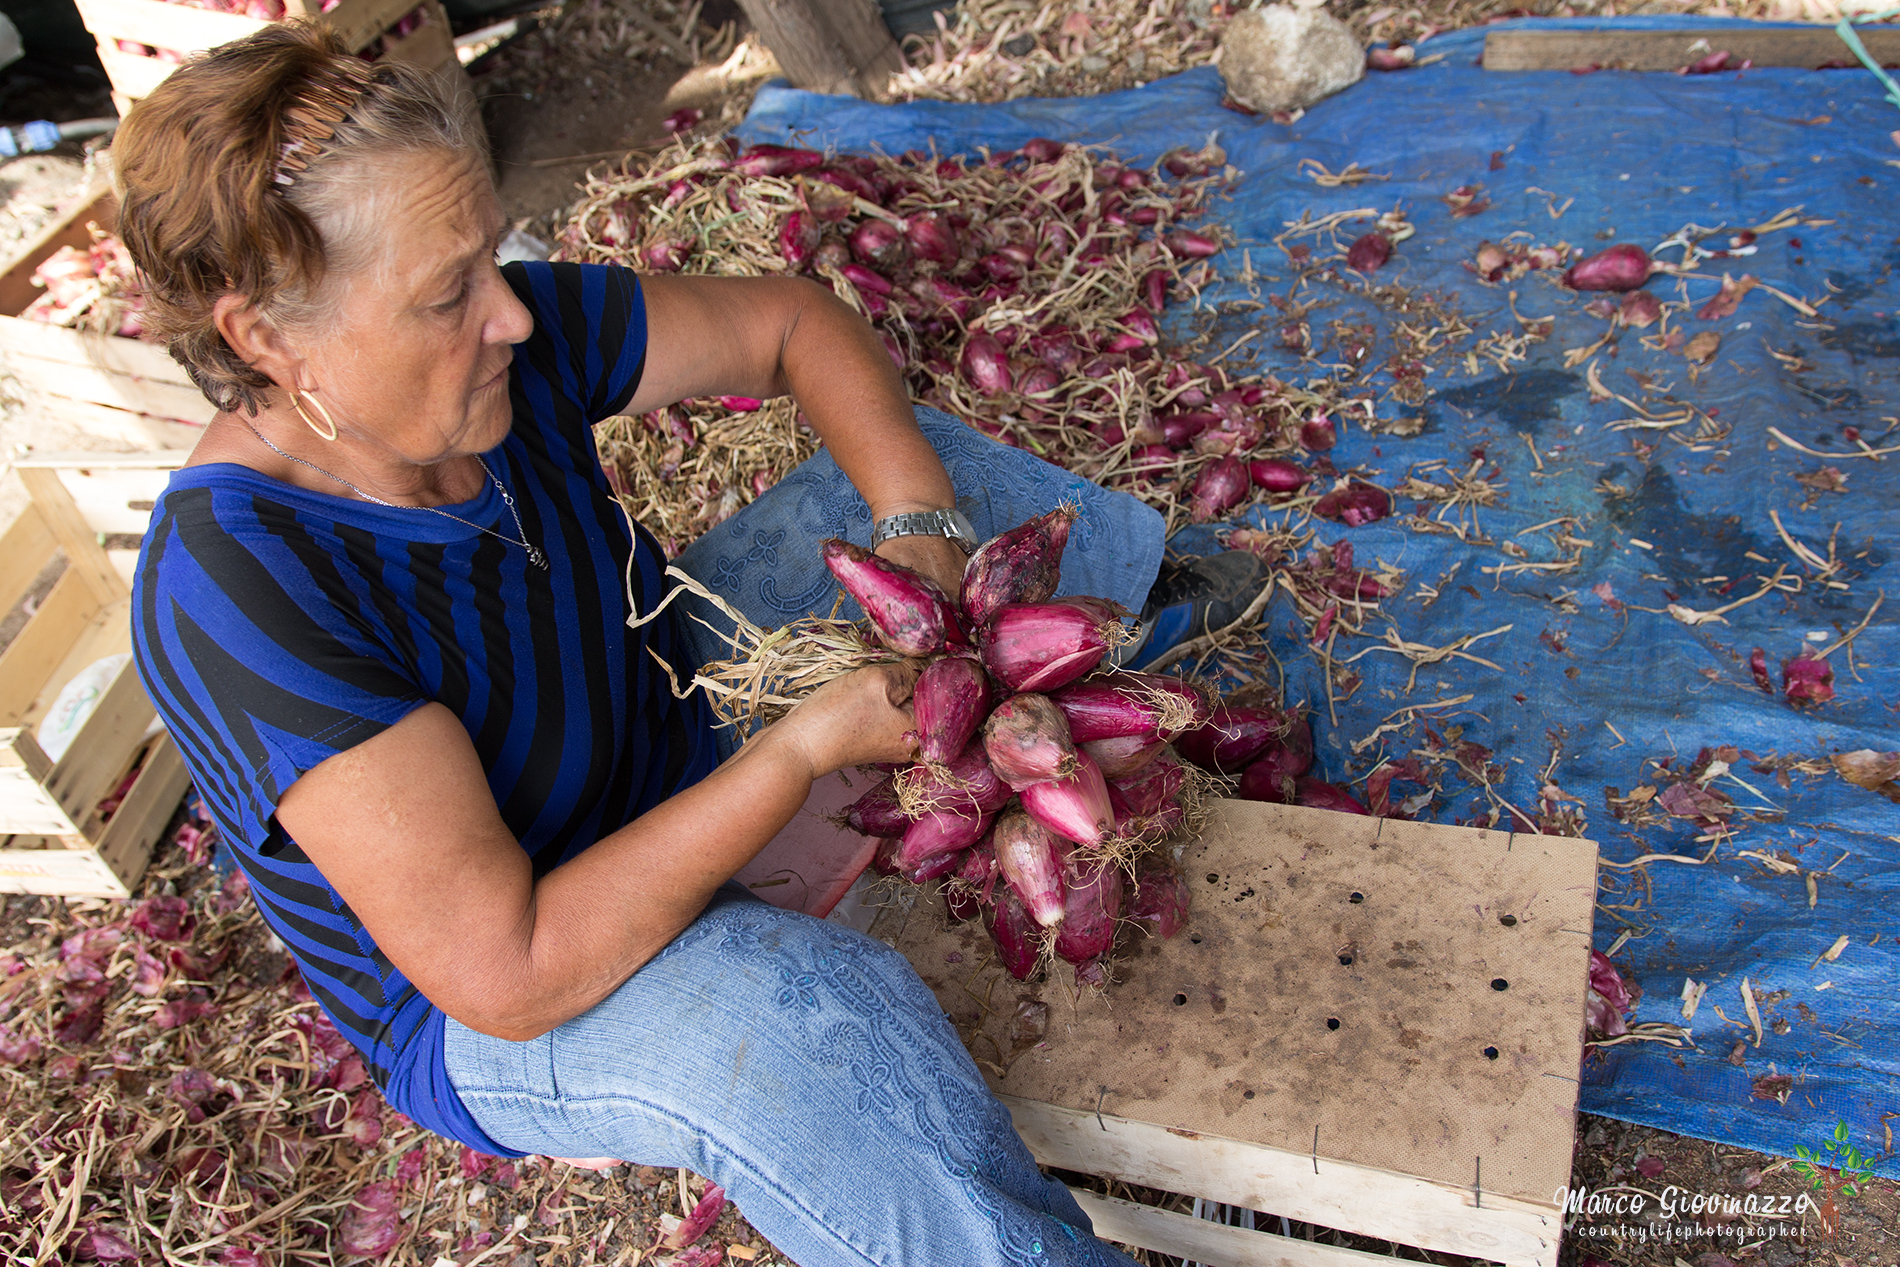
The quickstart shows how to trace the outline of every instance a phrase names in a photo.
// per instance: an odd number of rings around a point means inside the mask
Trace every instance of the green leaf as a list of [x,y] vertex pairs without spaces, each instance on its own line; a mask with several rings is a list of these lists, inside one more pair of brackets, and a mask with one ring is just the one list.
[[1834,1134],[1834,1138],[1839,1141],[1843,1142],[1847,1142],[1849,1138],[1849,1129],[1848,1124],[1843,1120],[1838,1121]]

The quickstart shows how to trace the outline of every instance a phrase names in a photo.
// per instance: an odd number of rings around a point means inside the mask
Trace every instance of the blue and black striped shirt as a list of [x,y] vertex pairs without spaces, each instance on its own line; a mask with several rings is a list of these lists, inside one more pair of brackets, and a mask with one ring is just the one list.
[[[627,628],[626,576],[644,613],[663,597],[663,555],[648,533],[631,534],[600,467],[589,424],[624,410],[642,376],[646,343],[644,303],[633,273],[601,266],[524,264],[503,271],[536,320],[510,371],[514,430],[485,460],[514,496],[527,538],[545,550],[550,569],[531,567],[522,548],[440,515],[300,490],[231,463],[181,469],[158,505],[144,544],[133,594],[135,656],[144,681],[271,928],[285,941],[324,1010],[360,1053],[391,1104],[421,1125],[488,1153],[506,1153],[465,1112],[443,1069],[443,1014],[414,988],[274,817],[279,799],[301,774],[436,700],[463,719],[503,818],[541,875],[705,775],[717,760],[704,698],[675,700],[648,647],[691,680],[670,620]],[[516,526],[492,484],[475,500],[441,509],[512,538]]]

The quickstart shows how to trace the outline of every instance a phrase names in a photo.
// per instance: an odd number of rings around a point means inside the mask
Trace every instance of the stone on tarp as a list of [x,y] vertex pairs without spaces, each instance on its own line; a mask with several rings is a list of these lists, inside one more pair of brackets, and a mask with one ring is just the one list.
[[1221,44],[1219,66],[1233,101],[1262,114],[1303,109],[1357,82],[1364,75],[1365,52],[1346,25],[1318,7],[1270,5],[1238,13],[1228,26]]

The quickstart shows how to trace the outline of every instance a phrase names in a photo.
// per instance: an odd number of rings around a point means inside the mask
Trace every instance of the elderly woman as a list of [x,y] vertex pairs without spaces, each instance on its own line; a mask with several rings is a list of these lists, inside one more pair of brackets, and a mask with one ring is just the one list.
[[[758,1229],[802,1264],[1128,1263],[1098,1241],[1063,1185],[1041,1175],[933,998],[898,954],[850,929],[762,904],[729,880],[794,816],[822,775],[908,755],[910,669],[871,668],[837,680],[727,754],[699,695],[675,698],[660,665],[687,681],[715,642],[666,617],[630,628],[664,596],[662,552],[625,518],[601,470],[589,424],[696,395],[796,396],[826,452],[695,548],[694,569],[767,624],[831,602],[799,577],[820,536],[849,534],[953,587],[962,570],[960,491],[982,531],[1000,530],[1076,490],[1063,474],[936,416],[925,437],[873,332],[819,287],[794,279],[643,278],[605,266],[495,264],[503,224],[476,124],[432,83],[402,66],[361,63],[317,29],[281,24],[186,64],[130,114],[115,145],[125,239],[147,278],[151,325],[220,410],[154,513],[134,591],[138,667],[267,920],[394,1107],[436,1132],[487,1153],[614,1158],[693,1169],[723,1185]],[[1138,603],[1160,555],[1153,513],[1084,486],[1103,561],[1085,583]]]

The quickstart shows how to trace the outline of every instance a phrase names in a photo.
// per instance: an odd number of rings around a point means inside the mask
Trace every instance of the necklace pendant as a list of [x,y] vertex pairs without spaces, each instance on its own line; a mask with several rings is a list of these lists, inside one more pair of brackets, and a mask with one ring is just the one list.
[[549,570],[549,563],[544,553],[537,546],[527,545],[529,563],[543,570]]

